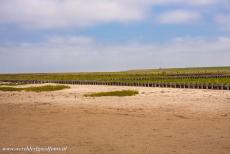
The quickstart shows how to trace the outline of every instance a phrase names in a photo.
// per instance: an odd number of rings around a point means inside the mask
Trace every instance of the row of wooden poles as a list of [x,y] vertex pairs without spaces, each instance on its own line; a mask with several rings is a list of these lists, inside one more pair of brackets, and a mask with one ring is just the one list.
[[128,86],[147,87],[155,87],[174,88],[180,88],[199,89],[204,89],[223,90],[230,90],[230,85],[228,84],[213,84],[191,83],[164,83],[148,82],[144,83],[136,82],[114,82],[96,81],[86,81],[68,80],[1,80],[4,82],[22,83],[31,84],[38,84],[49,83],[66,84],[85,85],[101,85],[120,86]]

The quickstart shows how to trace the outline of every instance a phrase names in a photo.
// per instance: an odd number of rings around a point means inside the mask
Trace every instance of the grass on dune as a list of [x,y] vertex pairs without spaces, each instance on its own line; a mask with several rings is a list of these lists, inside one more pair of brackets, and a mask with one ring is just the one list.
[[88,94],[83,95],[86,97],[95,97],[110,96],[117,96],[121,97],[126,96],[133,96],[138,94],[140,92],[133,90],[121,90],[123,91],[118,91],[104,92],[100,92]]
[[47,86],[33,87],[22,88],[8,87],[0,87],[0,91],[26,91],[39,92],[54,91],[66,89],[71,87],[63,85],[45,85]]
[[23,89],[24,88],[20,88],[10,87],[0,87],[0,91],[22,91]]
[[71,88],[69,86],[61,85],[45,85],[47,86],[35,87],[31,87],[25,88],[25,91],[42,92],[45,91],[54,91],[66,89]]

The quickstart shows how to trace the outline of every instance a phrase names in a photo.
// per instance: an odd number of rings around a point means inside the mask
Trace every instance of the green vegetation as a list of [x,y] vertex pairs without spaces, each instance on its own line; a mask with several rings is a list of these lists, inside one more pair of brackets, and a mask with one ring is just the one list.
[[0,87],[0,91],[27,91],[38,92],[53,91],[61,90],[65,89],[70,88],[69,86],[61,85],[45,85],[47,86],[32,87],[23,88],[9,87]]
[[23,89],[24,88],[20,88],[10,87],[0,87],[0,91],[22,91]]
[[115,82],[138,83],[157,82],[170,83],[205,83],[226,84],[230,84],[230,78],[182,78],[184,79],[178,78],[168,78],[173,75],[200,74],[206,74],[210,75],[215,74],[230,75],[230,67],[202,67],[200,68],[178,68],[156,69],[134,70],[119,72],[106,72],[72,73],[46,73],[24,74],[0,74],[0,81],[3,80],[70,80],[93,81]]
[[87,94],[83,95],[86,97],[95,97],[110,96],[117,96],[121,97],[126,96],[133,96],[138,94],[139,93],[138,91],[130,90],[123,90],[121,91],[116,91],[106,92],[102,92]]
[[[149,83],[147,82],[152,83],[150,82],[155,83],[153,82],[158,83],[201,83],[206,84],[210,83],[217,84],[230,84],[230,78],[185,78],[179,79],[181,78],[169,79],[157,79],[151,78],[153,79],[145,80],[128,80],[124,82],[129,83]],[[125,81],[119,80],[117,81],[119,82],[123,82]]]
[[71,88],[69,86],[63,85],[47,85],[45,86],[35,87],[31,87],[25,88],[25,91],[42,92],[47,91],[54,91],[66,89]]
[[147,69],[131,70],[127,72],[140,73],[144,73],[142,72],[148,73],[165,74],[167,75],[172,74],[195,74],[193,73],[202,74],[230,74],[230,66],[226,66],[222,67],[198,67],[182,68],[168,68],[152,69]]

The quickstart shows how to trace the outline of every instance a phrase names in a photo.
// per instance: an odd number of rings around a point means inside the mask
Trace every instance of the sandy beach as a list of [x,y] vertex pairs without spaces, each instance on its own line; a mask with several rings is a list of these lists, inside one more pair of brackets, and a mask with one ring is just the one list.
[[[58,153],[79,154],[163,154],[169,154],[173,153],[186,154],[230,154],[230,91],[226,91],[186,89],[153,88],[143,87],[127,87],[74,85],[69,89],[53,92],[43,92],[39,93],[31,92],[0,92],[0,147],[50,146],[67,147],[67,151]],[[83,97],[86,93],[119,90],[138,90],[139,94],[135,96],[125,97]]]

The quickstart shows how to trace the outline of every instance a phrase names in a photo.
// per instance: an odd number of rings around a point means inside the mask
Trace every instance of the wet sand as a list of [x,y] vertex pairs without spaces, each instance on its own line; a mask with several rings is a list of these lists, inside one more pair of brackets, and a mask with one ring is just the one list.
[[[0,92],[0,147],[49,146],[68,146],[67,151],[62,153],[97,154],[150,154],[154,153],[161,154],[175,153],[184,154],[195,154],[199,153],[216,154],[230,154],[230,91],[201,90],[189,89],[147,88],[139,87],[90,86],[75,85],[69,89],[53,92],[44,92],[40,93],[28,92]],[[138,90],[140,94],[129,97],[104,97],[92,98],[82,96],[86,93],[104,91],[121,90],[124,89],[133,89]]]

